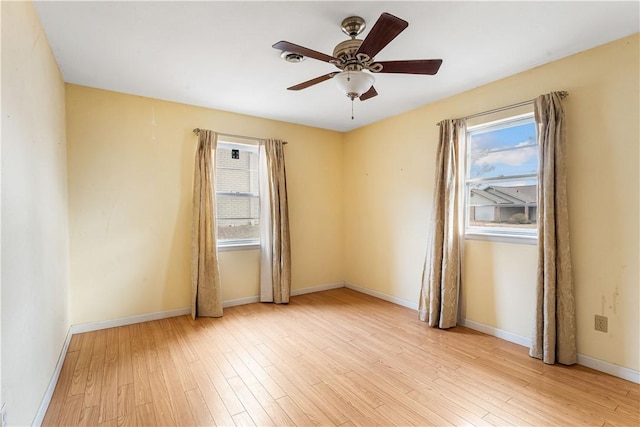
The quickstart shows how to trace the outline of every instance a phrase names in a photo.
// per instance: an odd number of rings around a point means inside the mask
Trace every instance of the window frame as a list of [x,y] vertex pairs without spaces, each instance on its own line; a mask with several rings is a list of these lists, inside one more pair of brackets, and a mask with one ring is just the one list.
[[[258,201],[258,212],[260,212],[260,203],[262,202],[260,196],[260,186],[259,182],[260,178],[259,149],[259,145],[252,140],[243,140],[243,142],[229,140],[221,138],[217,142],[216,146],[215,167],[216,181],[215,190],[216,204],[215,208],[216,222],[216,238],[217,248],[219,252],[242,250],[260,249],[261,241],[260,235],[256,238],[238,239],[226,239],[222,240],[218,238],[218,221],[222,219],[218,217],[218,197],[222,196],[225,197],[233,196],[238,197],[255,197]],[[258,190],[256,193],[246,192],[227,192],[219,191],[217,181],[219,168],[217,163],[219,154],[217,150],[221,148],[228,149],[240,149],[241,151],[252,151],[257,155],[258,160],[258,164],[255,172],[258,179]],[[222,167],[219,169],[236,170],[245,170],[250,173],[255,170],[246,168],[238,168]],[[260,216],[258,216],[258,224],[260,224]],[[239,219],[237,218],[226,218],[229,219]],[[246,148],[251,146],[250,150]]]
[[[528,146],[538,147],[537,136],[537,128],[533,111],[529,111],[525,113],[515,114],[498,119],[485,121],[466,128],[462,160],[464,167],[464,173],[461,179],[461,186],[463,206],[463,231],[465,240],[477,240],[536,245],[538,240],[538,224],[532,229],[527,229],[504,226],[475,226],[470,224],[470,185],[482,183],[492,184],[528,180],[534,180],[537,188],[539,184],[539,158],[535,173],[479,178],[470,178],[471,164],[471,156],[478,153],[471,153],[470,139],[474,132],[487,129],[495,131],[529,123],[534,124],[536,143]],[[510,151],[517,148],[509,148],[495,151]],[[538,205],[537,194],[536,195],[536,210]]]

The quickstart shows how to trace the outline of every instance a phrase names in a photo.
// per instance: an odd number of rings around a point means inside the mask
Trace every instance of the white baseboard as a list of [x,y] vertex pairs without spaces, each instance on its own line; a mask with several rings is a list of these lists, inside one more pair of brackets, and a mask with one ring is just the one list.
[[392,296],[379,292],[365,288],[361,286],[346,282],[345,282],[344,286],[349,289],[375,297],[383,300],[391,302],[404,307],[409,308],[413,310],[418,310],[418,303],[415,303],[408,300]]
[[[323,291],[340,288],[344,288],[344,282],[337,282],[335,283],[315,286],[299,289],[292,289],[290,293],[291,296],[294,296]],[[224,301],[223,306],[224,308],[253,303],[260,302],[260,296],[253,296],[251,297],[241,298],[232,300]]]
[[72,334],[71,326],[68,331],[59,356],[53,373],[40,405],[32,423],[33,426],[40,426],[43,421],[50,403],[53,393],[57,384],[70,342]]
[[617,377],[618,377],[640,385],[640,372],[608,362],[585,355],[581,354],[578,354],[578,364]]
[[513,343],[521,345],[521,346],[530,347],[532,342],[530,338],[522,336],[503,330],[467,319],[464,319],[460,324],[460,325],[495,337],[500,338]]
[[249,297],[223,301],[223,308],[225,308],[242,305],[254,303],[259,302],[259,296],[252,296],[254,297]]
[[[578,364],[610,375],[630,381],[635,383],[640,384],[640,372],[582,354],[577,354]],[[531,347],[532,342],[530,338],[525,337],[506,331],[490,326],[466,319],[460,325],[506,340],[526,347]]]
[[311,293],[319,292],[328,290],[341,288],[345,287],[345,282],[337,282],[329,284],[315,286],[299,289],[292,289],[290,295],[293,296],[301,295]]
[[[82,324],[72,325],[70,329],[71,335],[81,333],[122,326],[156,320],[190,314],[192,308],[187,307],[171,310],[139,315]],[[290,292],[292,296],[345,287],[344,282],[334,283],[299,289],[295,289]],[[259,302],[259,296],[249,297],[223,301],[223,307],[225,308],[252,303]]]
[[121,318],[75,325],[70,326],[72,334],[76,334],[81,333],[116,327],[128,325],[178,316],[190,314],[192,309],[189,307],[158,312]]

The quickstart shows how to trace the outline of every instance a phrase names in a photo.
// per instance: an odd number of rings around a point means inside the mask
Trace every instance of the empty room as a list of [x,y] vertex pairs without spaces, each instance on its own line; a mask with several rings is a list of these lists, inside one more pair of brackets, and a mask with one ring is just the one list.
[[636,1],[279,1],[2,1],[1,6],[1,187],[0,398],[2,426],[385,425],[432,425],[639,426],[640,420],[640,2]]

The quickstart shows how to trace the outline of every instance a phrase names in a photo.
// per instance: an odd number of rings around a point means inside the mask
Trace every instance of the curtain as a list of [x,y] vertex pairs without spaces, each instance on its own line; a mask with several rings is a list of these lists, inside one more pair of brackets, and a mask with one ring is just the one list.
[[570,249],[566,183],[566,148],[564,114],[561,100],[562,94],[557,92],[538,97],[535,101],[534,108],[537,125],[539,152],[538,213],[538,256],[536,318],[530,355],[550,364],[557,362],[569,365],[577,362],[575,306]]
[[209,130],[199,130],[199,140],[195,160],[193,203],[191,278],[192,296],[192,316],[222,317],[222,302],[217,254],[215,206],[215,188],[214,184],[215,168],[215,154],[217,139],[217,134]]
[[286,178],[283,142],[279,140],[261,140],[259,149],[260,167],[260,213],[261,247],[260,290],[260,301],[264,302],[289,303],[291,284],[291,266],[290,243]]
[[427,251],[422,277],[422,284],[419,305],[419,318],[433,327],[446,328],[454,327],[457,323],[459,290],[461,279],[461,217],[461,210],[463,206],[461,198],[460,174],[463,173],[460,158],[464,142],[466,125],[464,119],[457,120],[445,120],[439,123],[440,133],[436,162],[436,171],[432,218]]

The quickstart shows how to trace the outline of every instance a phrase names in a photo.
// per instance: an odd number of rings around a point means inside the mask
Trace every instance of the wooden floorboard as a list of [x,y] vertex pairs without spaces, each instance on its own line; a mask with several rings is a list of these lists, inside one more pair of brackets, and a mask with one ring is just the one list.
[[428,327],[417,319],[415,311],[344,288],[293,297],[288,305],[252,304],[225,309],[223,319],[195,319],[185,316],[73,335],[43,426],[86,426],[255,425],[259,426],[316,425],[368,426],[373,425],[541,425],[640,426],[640,386],[581,366],[550,366],[529,357],[527,348],[461,327],[445,331]]

